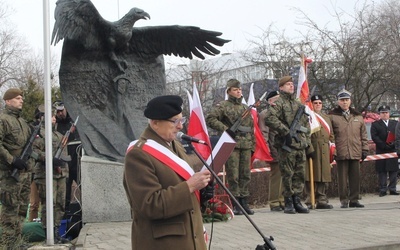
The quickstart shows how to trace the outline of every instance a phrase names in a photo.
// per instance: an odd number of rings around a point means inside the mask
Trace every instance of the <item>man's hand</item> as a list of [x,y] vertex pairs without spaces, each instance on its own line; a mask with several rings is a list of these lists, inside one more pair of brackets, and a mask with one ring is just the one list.
[[364,161],[366,158],[368,154],[368,153],[364,151],[362,152],[362,156],[361,160]]
[[313,151],[311,152],[306,155],[308,157],[306,158],[311,158],[315,157],[316,154],[315,151]]
[[14,157],[14,158],[11,165],[15,168],[19,170],[23,170],[28,168],[27,164],[22,159],[18,157]]
[[60,167],[64,165],[64,161],[60,159],[56,158],[53,158],[53,165],[54,169],[56,167]]
[[186,181],[189,187],[189,189],[191,193],[197,190],[201,190],[203,188],[207,186],[211,179],[211,174],[209,170],[204,170],[200,172],[197,172]]
[[291,146],[292,142],[292,138],[289,132],[285,137],[285,142],[284,142],[286,146]]
[[233,130],[228,129],[226,130],[225,131],[234,139],[236,135],[235,132],[231,131]]

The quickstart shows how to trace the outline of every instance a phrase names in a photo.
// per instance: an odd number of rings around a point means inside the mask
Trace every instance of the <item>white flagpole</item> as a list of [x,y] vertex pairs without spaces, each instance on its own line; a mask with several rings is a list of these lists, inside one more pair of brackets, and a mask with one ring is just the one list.
[[54,215],[53,206],[53,169],[52,164],[53,159],[52,146],[52,124],[51,120],[52,116],[51,100],[50,65],[50,21],[49,0],[43,0],[43,20],[44,62],[44,86],[45,98],[44,102],[45,108],[45,146],[46,150],[45,154],[46,158],[46,218],[48,218],[46,223],[47,245],[54,245],[54,223],[53,219]]

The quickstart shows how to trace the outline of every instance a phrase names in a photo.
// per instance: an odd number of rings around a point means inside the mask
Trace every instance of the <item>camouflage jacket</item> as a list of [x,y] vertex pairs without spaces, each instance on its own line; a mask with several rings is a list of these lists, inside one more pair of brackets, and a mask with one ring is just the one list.
[[[35,140],[33,144],[33,151],[38,155],[34,169],[35,179],[46,178],[46,173],[45,150],[45,126],[43,122],[40,131],[40,135]],[[62,166],[58,166],[55,168],[53,168],[53,179],[68,177],[68,166],[66,162]],[[54,156],[63,136],[62,134],[58,132],[53,129],[52,134],[52,151]],[[67,156],[66,147],[61,154],[63,156]]]
[[[242,103],[243,97],[239,98],[236,98],[232,96],[229,96],[228,100],[222,101],[210,111],[206,118],[206,122],[209,127],[218,131],[222,133],[224,131],[231,127],[235,122],[243,113],[247,109],[246,105]],[[250,149],[254,150],[255,145],[254,128],[254,123],[251,113],[242,120],[240,124],[242,127],[237,130],[239,131],[234,131],[236,135],[234,139],[236,142],[236,148],[246,149]]]
[[[302,104],[297,100],[295,98],[294,94],[284,93],[286,92],[280,92],[280,98],[275,101],[275,106],[270,106],[267,112],[265,118],[265,124],[269,127],[277,132],[275,136],[275,140],[274,144],[276,148],[281,148],[284,143],[285,137],[290,131],[290,127],[296,115],[297,111]],[[300,125],[308,129],[308,133],[298,132],[299,143],[292,137],[292,142],[290,147],[296,149],[305,149],[309,147],[312,147],[310,137],[310,127],[308,117],[305,113],[301,118]],[[314,151],[312,149],[310,152]]]
[[[6,105],[4,111],[0,115],[0,170],[5,171],[11,170],[14,168],[10,165],[15,157],[19,157],[22,152],[25,145],[29,139],[31,132],[31,128],[25,120],[20,116],[22,111]],[[32,169],[34,163],[32,159],[27,162],[28,166],[28,172]]]

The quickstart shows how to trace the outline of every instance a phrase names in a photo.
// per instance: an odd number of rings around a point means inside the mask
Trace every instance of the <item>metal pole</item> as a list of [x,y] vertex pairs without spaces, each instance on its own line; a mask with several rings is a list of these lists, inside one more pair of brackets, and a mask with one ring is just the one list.
[[44,49],[43,47],[44,55],[44,86],[45,98],[44,102],[45,108],[45,144],[46,152],[45,150],[46,162],[46,212],[47,224],[46,222],[47,244],[50,245],[54,245],[54,223],[53,219],[54,215],[53,210],[53,181],[52,154],[52,120],[51,122],[52,114],[51,102],[50,63],[50,21],[49,0],[43,0],[43,33]]

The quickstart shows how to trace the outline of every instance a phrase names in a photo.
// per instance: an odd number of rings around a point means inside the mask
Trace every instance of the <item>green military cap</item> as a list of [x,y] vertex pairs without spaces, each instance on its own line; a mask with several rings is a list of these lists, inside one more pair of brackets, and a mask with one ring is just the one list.
[[3,96],[3,100],[9,100],[14,98],[20,95],[23,96],[23,94],[22,90],[21,90],[17,88],[11,88],[9,89],[5,92]]
[[289,82],[293,82],[293,80],[291,76],[282,76],[284,77],[280,78],[279,83],[279,87],[283,86],[285,83]]
[[230,79],[227,81],[227,85],[226,86],[228,89],[232,87],[239,88],[240,88],[240,82],[236,79]]

